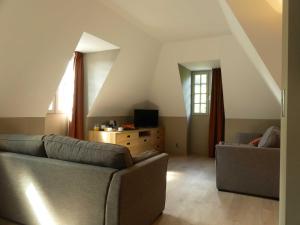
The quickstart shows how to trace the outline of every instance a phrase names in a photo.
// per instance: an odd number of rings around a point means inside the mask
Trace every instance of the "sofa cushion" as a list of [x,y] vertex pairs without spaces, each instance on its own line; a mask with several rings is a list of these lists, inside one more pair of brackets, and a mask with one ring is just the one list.
[[275,126],[271,126],[273,127],[268,128],[264,134],[263,135],[258,145],[258,147],[264,147],[279,148],[280,146],[280,129],[277,127]]
[[0,151],[19,153],[29,155],[42,157],[46,157],[46,153],[44,147],[43,140],[43,135],[32,135],[12,134],[1,134],[0,137]]
[[57,135],[48,135],[44,137],[44,143],[47,156],[50,158],[87,164],[96,165],[100,166],[113,168],[118,169],[122,169],[127,168],[133,165],[132,158],[129,151],[126,147],[118,145],[92,142],[84,141],[68,137]]

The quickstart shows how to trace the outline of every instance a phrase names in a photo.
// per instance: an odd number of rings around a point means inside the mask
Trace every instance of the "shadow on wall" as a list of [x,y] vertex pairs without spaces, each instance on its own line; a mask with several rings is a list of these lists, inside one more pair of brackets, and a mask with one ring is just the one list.
[[132,119],[134,115],[134,110],[137,109],[150,109],[159,110],[159,107],[154,103],[150,101],[146,100],[147,101],[140,102],[136,104],[134,104],[129,112],[129,115]]

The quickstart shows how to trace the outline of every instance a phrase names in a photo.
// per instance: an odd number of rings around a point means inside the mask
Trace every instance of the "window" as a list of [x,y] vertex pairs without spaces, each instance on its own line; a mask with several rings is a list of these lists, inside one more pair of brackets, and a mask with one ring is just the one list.
[[72,115],[73,100],[74,88],[74,80],[75,76],[73,68],[73,64],[74,58],[72,57],[68,64],[62,79],[60,83],[57,91],[53,99],[48,108],[48,113],[62,113],[66,114],[69,119]]
[[210,71],[195,71],[197,72],[192,72],[192,110],[193,114],[208,114],[209,106],[209,85]]

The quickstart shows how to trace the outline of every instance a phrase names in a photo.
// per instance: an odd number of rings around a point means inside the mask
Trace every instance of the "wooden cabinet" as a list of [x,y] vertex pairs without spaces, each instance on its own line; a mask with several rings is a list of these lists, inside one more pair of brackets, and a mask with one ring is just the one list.
[[132,130],[128,131],[121,131],[123,132],[113,131],[110,132],[106,131],[89,131],[89,140],[97,142],[109,143],[122,145],[128,147],[132,155],[135,155],[148,150],[155,149],[162,152],[164,151],[164,130],[161,128],[148,128],[150,129],[145,128],[145,129]]

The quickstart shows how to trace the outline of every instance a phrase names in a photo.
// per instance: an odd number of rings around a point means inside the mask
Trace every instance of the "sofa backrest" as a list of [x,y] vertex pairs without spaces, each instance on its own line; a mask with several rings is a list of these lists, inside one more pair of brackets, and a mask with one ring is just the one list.
[[246,133],[241,132],[237,133],[235,137],[235,142],[233,143],[242,144],[248,144],[255,139],[260,137],[263,135],[260,133]]
[[44,135],[32,135],[12,134],[1,134],[0,137],[0,151],[19,153],[29,155],[42,157],[46,157],[46,153],[44,148],[43,139]]
[[104,167],[108,167],[116,169],[122,169],[130,167],[134,164],[130,153],[128,148],[118,145],[109,144],[84,141],[64,136],[56,135],[46,135],[44,138],[44,144],[47,156],[50,158],[80,163],[100,166]]

